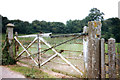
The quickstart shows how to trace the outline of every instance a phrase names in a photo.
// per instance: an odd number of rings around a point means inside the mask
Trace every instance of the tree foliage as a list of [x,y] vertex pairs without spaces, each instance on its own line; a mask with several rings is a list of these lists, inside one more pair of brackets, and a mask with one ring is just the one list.
[[104,19],[103,15],[105,14],[102,12],[100,12],[100,10],[96,8],[93,8],[91,9],[89,15],[85,18],[88,19],[90,21],[103,21]]
[[120,42],[120,19],[116,18],[110,18],[102,22],[103,26],[102,27],[102,35],[106,40],[110,38],[110,37],[115,38],[117,42]]

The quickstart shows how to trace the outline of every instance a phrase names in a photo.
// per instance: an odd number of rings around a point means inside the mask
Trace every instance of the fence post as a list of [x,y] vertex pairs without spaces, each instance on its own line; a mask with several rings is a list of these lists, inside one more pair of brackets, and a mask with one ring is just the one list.
[[90,21],[92,22],[88,22],[88,28],[89,26],[88,35],[88,64],[87,77],[90,78],[100,78],[100,71],[101,73],[100,68],[100,63],[101,65],[100,58],[101,58],[100,54],[101,50],[100,45],[101,31],[101,27],[102,25],[100,21]]
[[[86,35],[87,36],[83,36],[83,49],[84,61],[84,74],[86,74],[85,77],[87,77],[87,72],[88,66],[87,68],[88,63],[87,65],[88,59],[87,55],[88,57],[88,36]],[[83,33],[88,33],[88,27],[86,26],[84,26],[83,31]]]
[[108,68],[109,72],[109,78],[116,78],[116,75],[115,70],[116,72],[115,67],[115,59],[116,55],[115,51],[116,53],[115,46],[115,39],[111,38],[109,39],[108,40],[108,49],[109,63],[109,68],[108,66],[109,70]]
[[13,49],[13,43],[12,45],[13,39],[13,32],[14,24],[9,23],[9,24],[6,25],[7,27],[8,40],[9,44],[10,44],[9,51],[11,57],[14,58]]
[[101,78],[106,78],[105,69],[105,43],[104,45],[105,41],[103,37],[101,40]]

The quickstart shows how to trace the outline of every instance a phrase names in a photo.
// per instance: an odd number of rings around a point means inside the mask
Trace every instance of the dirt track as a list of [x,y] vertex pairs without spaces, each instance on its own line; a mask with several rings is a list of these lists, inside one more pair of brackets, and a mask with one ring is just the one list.
[[0,80],[3,78],[24,78],[26,77],[21,74],[17,72],[15,72],[4,66],[0,66]]

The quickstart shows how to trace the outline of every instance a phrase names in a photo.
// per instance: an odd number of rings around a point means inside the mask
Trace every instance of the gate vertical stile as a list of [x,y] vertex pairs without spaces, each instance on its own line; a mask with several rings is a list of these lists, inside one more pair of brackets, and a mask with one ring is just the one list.
[[[84,36],[83,37],[83,48],[84,60],[84,73],[85,75],[86,74],[85,76],[84,74],[85,77],[86,78],[87,78],[87,73],[88,66],[87,61],[88,63],[88,35]],[[83,31],[83,33],[88,33],[88,27],[86,26],[84,26]]]
[[40,38],[39,40],[40,34],[37,34],[38,40],[38,55],[37,53],[38,59],[38,65],[40,69],[40,56],[39,58],[40,54]]
[[[18,50],[18,44],[16,40],[15,41],[15,58],[17,56]],[[15,31],[15,36],[18,37],[18,33],[16,32]]]
[[41,50],[42,52],[41,48],[42,50],[42,44],[40,39],[40,35],[39,38],[39,50],[40,54],[39,52],[40,58],[40,66],[42,62],[42,55]]

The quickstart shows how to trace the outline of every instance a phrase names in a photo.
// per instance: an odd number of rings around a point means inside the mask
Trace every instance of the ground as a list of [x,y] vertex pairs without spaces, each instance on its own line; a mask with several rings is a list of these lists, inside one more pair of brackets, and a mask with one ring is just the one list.
[[0,66],[0,79],[5,78],[25,78],[25,76],[17,72],[10,70],[8,67],[4,66]]
[[[25,78],[25,76],[18,72],[17,72],[10,70],[10,68],[9,67],[12,67],[17,66],[15,65],[8,65],[10,66],[8,67],[9,66],[0,66],[0,79],[5,78]],[[52,76],[54,76],[54,78],[74,78],[72,76],[68,76],[60,73],[57,73],[55,72],[42,69],[40,69],[41,71],[47,73]],[[21,66],[27,67],[31,68],[31,66],[18,62],[17,61],[17,65]]]
[[[43,72],[48,73],[49,75],[54,76],[54,78],[75,78],[71,76],[68,76],[60,73],[54,72],[53,71],[47,70],[46,69],[39,69],[39,70],[43,71]],[[31,68],[31,66],[26,64],[28,64],[20,63],[20,62],[17,62],[17,65],[24,66],[24,67],[28,67]],[[38,69],[38,68],[37,68]]]

